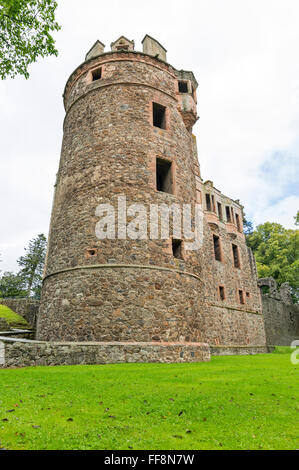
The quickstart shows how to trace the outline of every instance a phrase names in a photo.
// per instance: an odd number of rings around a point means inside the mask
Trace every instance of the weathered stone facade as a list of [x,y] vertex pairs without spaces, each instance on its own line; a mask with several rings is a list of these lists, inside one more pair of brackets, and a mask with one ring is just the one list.
[[262,294],[262,305],[265,327],[267,344],[271,345],[290,346],[293,341],[299,341],[299,305],[292,302],[289,285],[285,282],[278,290],[276,282],[273,278],[263,278],[258,281],[259,288],[268,287],[270,292]]
[[[204,182],[200,175],[195,138],[192,134],[192,128],[197,120],[196,95],[197,82],[192,72],[178,71],[166,62],[166,49],[148,36],[144,42],[144,49],[150,53],[133,51],[134,43],[123,38],[123,45],[112,43],[113,52],[105,53],[98,48],[76,69],[67,82],[64,95],[66,113],[62,149],[51,220],[47,259],[37,333],[38,340],[55,341],[184,342],[207,342],[211,344],[265,346],[265,336],[260,297],[253,257],[246,246],[242,228],[241,206],[216,190],[211,182]],[[192,217],[192,229],[197,228],[198,250],[186,250],[187,239],[180,240],[180,256],[175,255],[173,237],[158,239],[150,237],[136,239],[120,238],[100,240],[96,237],[96,227],[99,220],[96,210],[99,204],[111,204],[117,209],[118,196],[126,196],[126,204],[141,203],[149,210],[153,204],[199,205],[199,223]],[[158,164],[171,167],[167,190],[159,188]],[[232,247],[237,246],[239,265],[234,267],[236,255]],[[170,217],[170,235],[175,221]],[[219,246],[215,248],[215,237],[219,239]],[[218,249],[220,258],[215,260]]]
[[0,318],[0,332],[2,331],[6,331],[10,330],[10,328],[7,322],[4,318]]
[[134,342],[88,343],[90,342],[78,343],[74,342],[68,343],[58,343],[42,342],[27,340],[10,339],[5,337],[0,337],[0,368],[8,368],[38,366],[54,366],[61,365],[127,363],[133,362],[158,363],[167,363],[202,362],[210,360],[210,349],[207,344],[191,343],[142,343]]

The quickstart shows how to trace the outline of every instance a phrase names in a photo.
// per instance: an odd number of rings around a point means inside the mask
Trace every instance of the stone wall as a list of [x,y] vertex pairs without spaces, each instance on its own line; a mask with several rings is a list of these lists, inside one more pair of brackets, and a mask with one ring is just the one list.
[[278,288],[276,281],[271,277],[258,279],[258,285],[262,292],[265,287],[269,293],[262,293],[262,307],[267,343],[267,345],[288,346],[294,341],[299,339],[299,305],[292,302],[291,289],[288,283],[284,283]]
[[81,365],[120,363],[170,363],[201,362],[210,360],[210,349],[207,344],[199,343],[190,343],[187,345],[183,343],[89,343],[56,343],[11,339],[0,337],[0,368],[7,368],[37,366]]
[[268,345],[289,346],[294,341],[299,339],[299,305],[289,304],[266,295],[262,295],[263,312],[267,343]]
[[210,348],[212,357],[213,356],[240,355],[247,355],[264,354],[270,352],[268,347],[264,345],[260,345],[262,346],[213,346]]
[[39,306],[39,300],[29,299],[0,299],[0,304],[5,305],[25,319],[29,324],[33,328],[35,328],[38,312]]
[[0,318],[0,331],[8,331],[10,328],[7,322],[4,318]]

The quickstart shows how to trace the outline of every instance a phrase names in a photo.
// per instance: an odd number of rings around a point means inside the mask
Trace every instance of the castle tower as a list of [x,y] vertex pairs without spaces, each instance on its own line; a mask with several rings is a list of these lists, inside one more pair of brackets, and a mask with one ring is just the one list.
[[[202,338],[201,319],[200,315],[203,289],[199,251],[186,250],[184,237],[174,238],[170,215],[170,234],[168,239],[140,236],[136,238],[125,236],[132,220],[129,207],[132,203],[139,204],[149,213],[151,205],[194,204],[196,200],[196,177],[200,176],[191,128],[197,120],[196,103],[197,82],[192,72],[178,71],[166,62],[166,50],[152,38],[146,35],[142,47],[150,53],[134,52],[134,43],[123,36],[111,44],[112,52],[105,53],[103,44],[98,40],[87,55],[87,60],[72,73],[65,87],[64,100],[66,113],[61,157],[52,212],[47,259],[37,333],[38,340],[72,341],[197,342]],[[109,217],[116,221],[115,236],[105,239],[98,238],[101,208],[110,203],[115,210]],[[119,203],[128,205],[127,221],[123,221],[124,211],[119,208]],[[147,227],[148,235],[153,225]]]
[[[202,360],[207,343],[215,348],[225,346],[227,351],[252,352],[258,347],[265,352],[265,333],[254,259],[246,244],[242,224],[242,206],[224,195],[209,181],[202,181],[198,162],[196,140],[192,133],[197,116],[196,80],[192,72],[176,69],[167,63],[166,48],[147,34],[143,41],[143,52],[135,51],[135,43],[123,36],[111,44],[111,52],[104,52],[104,43],[97,41],[86,56],[86,60],[72,73],[65,86],[64,101],[66,113],[60,163],[55,190],[41,303],[37,327],[37,339],[54,341],[82,341],[169,344],[188,345],[188,360]],[[183,349],[176,349],[176,357],[169,353],[172,360],[182,360]]]

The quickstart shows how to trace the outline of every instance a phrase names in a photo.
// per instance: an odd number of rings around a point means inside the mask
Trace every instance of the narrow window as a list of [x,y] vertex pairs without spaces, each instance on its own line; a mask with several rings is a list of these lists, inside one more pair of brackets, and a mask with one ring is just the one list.
[[206,194],[206,207],[208,211],[211,211],[211,199],[209,194]]
[[98,80],[102,78],[102,68],[98,68],[100,69],[93,70],[92,73],[92,80],[94,81]]
[[172,239],[172,248],[173,256],[178,259],[183,259],[182,254],[182,241],[177,239]]
[[220,238],[218,236],[214,235],[213,236],[214,252],[215,258],[217,261],[221,261],[222,260],[221,257]]
[[181,81],[179,81],[179,92],[182,93],[188,93],[188,86],[187,82]]
[[156,103],[153,103],[153,124],[154,126],[162,129],[166,129],[166,107]]
[[239,268],[240,268],[240,260],[238,247],[236,245],[232,244],[233,255],[234,263],[234,267]]
[[246,292],[246,297],[249,298],[250,298],[250,293],[248,292]]
[[244,305],[245,303],[244,296],[244,292],[241,290],[239,290],[239,294],[240,304]]
[[223,286],[219,286],[219,292],[220,300],[224,301],[225,299],[225,288]]
[[241,231],[240,220],[240,218],[238,214],[235,214],[237,227],[238,231]]
[[226,206],[226,216],[227,222],[231,222],[231,218],[230,207],[228,206]]
[[218,209],[218,213],[220,221],[221,220],[223,219],[222,211],[222,207],[221,203],[217,203]]
[[173,193],[172,184],[172,163],[169,161],[162,159],[157,158],[156,161],[156,187],[158,191],[160,191],[172,194]]

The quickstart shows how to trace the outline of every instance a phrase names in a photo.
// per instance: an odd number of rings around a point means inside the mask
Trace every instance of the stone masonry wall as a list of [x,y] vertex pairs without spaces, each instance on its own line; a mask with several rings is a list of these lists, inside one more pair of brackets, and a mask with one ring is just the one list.
[[0,368],[8,368],[38,366],[45,366],[95,364],[125,363],[130,362],[136,363],[140,362],[145,363],[169,363],[195,362],[210,361],[210,349],[207,344],[193,343],[187,345],[178,343],[164,344],[148,343],[55,343],[9,339],[0,336]]
[[281,346],[290,346],[292,342],[299,339],[299,305],[288,304],[280,300],[263,295],[262,297],[263,313],[267,342],[268,345]]
[[[246,244],[243,232],[238,231],[235,223],[228,223],[224,220],[220,220],[218,213],[210,213],[205,210],[203,237],[203,247],[204,295],[202,315],[202,323],[205,334],[202,340],[212,345],[237,345],[266,346],[264,323],[262,313],[260,292],[257,283],[257,276],[253,257]],[[221,260],[215,259],[213,236],[219,237]],[[232,247],[234,243],[238,248],[240,263],[238,268],[234,266],[233,252]],[[215,193],[216,202],[221,201],[223,213],[226,205],[232,206],[232,201],[227,198],[223,201]],[[220,297],[219,287],[222,286],[224,291],[224,298]],[[234,212],[240,211],[241,216],[240,208],[234,203]],[[240,299],[239,291],[243,292],[243,304]],[[202,188],[204,198],[206,189]],[[205,209],[205,200],[203,204]]]
[[8,331],[10,328],[7,322],[4,318],[0,318],[0,331]]
[[142,341],[199,342],[204,335],[201,317],[200,293],[201,285],[200,280],[190,275],[170,270],[162,271],[158,269],[143,267],[119,267],[111,265],[111,269],[106,266],[95,268],[70,271],[48,278],[45,284],[43,294],[47,300],[39,316],[38,328],[39,338],[48,341],[112,341]]

